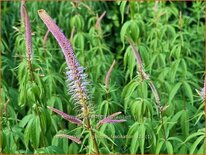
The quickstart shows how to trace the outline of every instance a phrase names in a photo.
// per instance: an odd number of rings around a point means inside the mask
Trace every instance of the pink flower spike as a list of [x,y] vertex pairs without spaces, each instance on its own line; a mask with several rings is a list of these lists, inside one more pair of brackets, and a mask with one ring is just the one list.
[[97,28],[101,27],[100,26],[100,23],[104,16],[105,16],[106,12],[105,10],[97,20],[95,26]]
[[43,47],[46,51],[46,42],[48,37],[49,31],[48,29],[44,37],[43,42]]
[[47,106],[49,109],[58,114],[62,116],[63,118],[72,123],[80,125],[81,123],[82,125],[82,121],[79,119],[73,116],[67,114],[57,109]]
[[119,123],[127,121],[125,120],[104,120],[106,121],[102,122],[102,124],[109,123]]
[[63,33],[53,20],[47,13],[45,10],[41,9],[37,11],[39,12],[38,13],[40,17],[49,30],[55,38],[62,49],[67,63],[69,68],[73,68],[74,66],[74,65],[78,64],[78,63],[74,54],[73,51],[72,47],[70,43]]
[[85,78],[86,76],[83,72],[83,70],[80,65],[75,56],[71,45],[70,43],[63,33],[53,20],[47,13],[45,10],[42,9],[37,11],[40,17],[51,33],[57,41],[62,50],[65,57],[66,62],[68,67],[67,66],[68,71],[67,73],[69,85],[69,91],[72,95],[73,100],[77,102],[82,106],[84,106],[89,103],[88,102],[89,98],[88,93],[86,88],[87,84],[87,79]]
[[156,12],[158,9],[158,5],[159,1],[157,1],[159,0],[155,1],[155,6],[154,4],[153,10]]
[[151,80],[149,83],[149,85],[153,93],[157,104],[160,105],[160,98],[156,88]]
[[136,58],[138,64],[138,68],[141,75],[143,74],[142,71],[143,73],[142,66],[142,61],[140,55],[138,51],[135,47],[133,41],[132,43],[131,39],[128,38],[128,42],[129,42],[132,48]]
[[109,85],[109,80],[110,76],[115,64],[115,60],[114,60],[107,73],[105,80],[105,86],[107,90]]
[[21,19],[22,23],[24,20],[24,11],[23,7],[25,4],[26,0],[22,0],[21,3],[21,7],[20,11]]
[[107,117],[103,119],[97,123],[97,128],[103,124],[108,123],[115,123],[124,122],[127,120],[113,120],[113,118],[121,114],[121,112],[117,112],[113,114],[108,116],[109,117]]
[[28,61],[31,61],[32,57],[32,41],[31,28],[30,21],[25,5],[22,5],[23,11],[24,20],[23,20],[25,25],[25,29],[26,33],[25,31],[26,46],[26,49],[27,53],[26,51]]
[[117,116],[121,114],[123,112],[115,112],[117,113],[112,113],[114,114],[110,115],[104,119],[112,119]]
[[77,143],[77,144],[81,144],[81,140],[78,138],[74,136],[63,134],[58,134],[54,137],[66,138],[71,140]]

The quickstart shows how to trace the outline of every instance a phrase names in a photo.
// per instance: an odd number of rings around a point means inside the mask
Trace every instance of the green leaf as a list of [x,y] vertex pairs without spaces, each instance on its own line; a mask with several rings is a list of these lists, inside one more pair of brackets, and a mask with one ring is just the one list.
[[164,143],[164,141],[161,141],[157,143],[157,146],[155,150],[156,151],[155,154],[159,154],[161,150]]
[[189,135],[189,122],[188,111],[186,110],[184,110],[182,115],[181,118],[181,128],[183,132],[184,136],[184,137],[188,137]]
[[168,126],[168,131],[170,131],[176,124],[177,126],[177,123],[179,119],[184,112],[184,110],[182,110],[178,112],[171,118],[170,122],[171,122]]
[[35,116],[35,117],[31,125],[30,129],[29,133],[30,131],[30,138],[31,138],[30,140],[33,147],[33,148],[37,149],[39,146],[40,138],[41,128],[40,124],[40,120],[38,116]]
[[125,39],[127,32],[128,29],[130,24],[131,24],[131,21],[128,21],[124,23],[121,29],[120,33],[120,37],[123,44],[122,51],[125,47]]
[[121,17],[121,23],[123,23],[124,19],[125,8],[126,6],[127,1],[122,1],[120,5],[120,9]]
[[61,147],[56,146],[52,145],[51,146],[40,148],[39,148],[36,150],[35,150],[34,154],[64,154],[64,152]]
[[136,154],[137,151],[139,146],[139,135],[140,137],[138,130],[137,130],[133,136],[131,143],[130,150],[130,154]]
[[141,124],[139,130],[139,132],[141,136],[140,143],[139,141],[140,145],[141,154],[144,154],[144,151],[145,147],[144,149],[145,140],[146,136],[145,138],[145,132],[146,130],[144,124]]
[[194,154],[195,153],[195,149],[199,149],[197,147],[199,143],[200,145],[201,140],[202,141],[201,145],[204,145],[204,140],[205,136],[204,135],[199,137],[198,137],[194,143],[192,145],[190,149],[190,154]]
[[190,101],[193,105],[193,93],[191,87],[188,83],[184,81],[183,84],[184,89],[187,96],[190,100]]
[[173,154],[173,147],[171,143],[169,142],[171,141],[166,141],[165,143],[166,145],[168,155],[169,154]]
[[103,133],[98,131],[99,130],[94,130],[97,136],[98,138],[98,136],[102,138],[102,137],[107,139],[112,143],[115,145],[116,145],[112,139],[110,137]]
[[178,90],[182,84],[181,82],[178,82],[172,89],[169,95],[169,103],[171,103],[171,102],[175,96],[178,91]]
[[204,132],[198,131],[194,133],[193,133],[187,137],[187,139],[182,143],[185,143],[192,139],[193,138],[194,138],[200,135],[204,135]]
[[24,128],[27,123],[32,119],[33,115],[32,114],[28,114],[30,115],[26,115],[19,123],[19,126],[23,128]]
[[32,116],[28,123],[25,129],[24,134],[24,139],[25,145],[27,148],[30,140],[30,137],[32,133],[31,134],[31,130],[33,130],[32,125],[35,118],[34,119],[34,115],[33,118]]

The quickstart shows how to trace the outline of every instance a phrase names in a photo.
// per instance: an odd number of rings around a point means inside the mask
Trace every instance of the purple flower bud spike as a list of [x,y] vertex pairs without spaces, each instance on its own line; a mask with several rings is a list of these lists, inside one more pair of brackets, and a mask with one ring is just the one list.
[[109,117],[107,117],[103,119],[97,123],[97,128],[98,128],[102,125],[106,123],[118,123],[127,121],[125,120],[113,120],[113,118],[121,114],[121,112],[117,112],[113,114],[108,116]]
[[[99,151],[94,132],[91,128],[89,117],[90,112],[88,102],[89,104],[89,98],[87,88],[88,83],[86,79],[87,75],[83,73],[83,69],[78,62],[75,56],[71,45],[68,40],[57,25],[47,13],[45,10],[41,9],[42,10],[38,10],[38,14],[53,36],[54,36],[61,48],[65,57],[66,62],[68,71],[67,72],[68,79],[67,80],[69,83],[69,91],[71,94],[74,101],[81,105],[82,115],[85,121],[87,127],[90,131],[92,138],[95,153],[99,154]],[[70,138],[72,137],[67,137]]]
[[22,0],[21,3],[21,8],[20,13],[21,17],[21,21],[24,21],[24,11],[23,7],[25,4],[26,0]]
[[72,123],[80,125],[81,123],[82,125],[82,121],[75,117],[67,114],[59,110],[48,106],[49,109],[58,114],[62,116],[63,118]]
[[144,78],[144,73],[142,67],[142,61],[140,55],[138,51],[135,47],[134,44],[131,39],[128,38],[128,43],[129,41],[130,45],[132,48],[136,58],[138,66],[138,70],[142,78]]
[[104,16],[105,16],[106,12],[105,10],[97,20],[95,26],[96,28],[100,28],[100,23]]
[[115,60],[114,60],[107,73],[105,80],[105,85],[106,89],[108,89],[110,76],[115,64]]
[[[45,10],[41,9],[42,10],[38,10],[38,14],[49,30],[55,38],[60,46],[62,50],[66,60],[68,68],[67,77],[68,75],[69,88],[69,92],[71,93],[74,100],[75,101],[76,101],[83,107],[87,106],[89,97],[88,96],[86,87],[87,85],[86,75],[83,73],[83,69],[78,62],[75,56],[71,45],[67,38],[65,36],[60,29],[52,19],[47,13]],[[88,109],[89,108],[83,108],[84,112],[83,113],[87,114],[88,112],[89,111],[84,111]]]
[[25,26],[25,31],[27,32],[25,32],[26,48],[27,57],[28,61],[31,61],[32,57],[32,41],[31,28],[30,21],[25,5],[22,5],[23,13],[24,21],[23,19]]
[[44,37],[43,42],[43,47],[45,51],[46,49],[46,44],[49,33],[49,31],[48,29]]
[[81,140],[78,138],[70,135],[62,134],[58,134],[54,137],[57,137],[66,138],[71,140],[77,143],[77,144],[81,144]]

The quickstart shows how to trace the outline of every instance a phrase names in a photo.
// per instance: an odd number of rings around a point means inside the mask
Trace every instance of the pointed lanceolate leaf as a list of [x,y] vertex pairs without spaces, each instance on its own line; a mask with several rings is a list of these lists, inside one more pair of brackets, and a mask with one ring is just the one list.
[[59,110],[48,106],[49,109],[56,113],[60,115],[65,119],[72,123],[78,124],[82,124],[82,121],[79,119],[73,116],[67,114]]
[[81,144],[81,140],[78,138],[74,136],[63,134],[58,134],[54,137],[57,137],[66,138],[71,140],[79,144]]

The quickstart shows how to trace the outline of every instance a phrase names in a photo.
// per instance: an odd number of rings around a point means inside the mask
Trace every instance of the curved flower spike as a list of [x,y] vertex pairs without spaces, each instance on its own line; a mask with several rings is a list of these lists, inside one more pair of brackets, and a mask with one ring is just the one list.
[[49,109],[58,114],[62,116],[63,118],[72,123],[80,125],[81,123],[82,125],[82,121],[79,119],[73,116],[67,114],[57,109],[47,106]]
[[78,138],[70,135],[62,134],[58,134],[54,137],[57,137],[66,138],[71,140],[77,143],[77,144],[81,144],[81,140]]
[[105,118],[98,122],[96,127],[98,128],[102,125],[106,123],[118,123],[127,121],[125,120],[113,120],[113,118],[121,114],[121,112],[117,112],[113,114],[108,116],[108,117]]
[[114,60],[107,73],[105,80],[105,85],[106,89],[108,89],[109,83],[109,79],[112,71],[115,64],[115,60]]
[[104,16],[105,16],[106,12],[105,10],[97,20],[95,26],[97,28],[101,27],[100,26],[100,23]]
[[87,114],[88,112],[88,108],[84,108],[87,107],[89,96],[88,96],[86,87],[88,83],[87,82],[86,77],[87,77],[83,72],[83,67],[80,66],[75,56],[71,45],[67,38],[65,36],[60,29],[52,19],[47,13],[45,10],[41,9],[42,10],[38,10],[38,14],[49,30],[55,38],[60,46],[63,52],[67,63],[68,69],[67,73],[69,85],[69,91],[71,94],[74,100],[75,101],[79,103],[83,108],[83,113]]
[[43,47],[45,51],[46,49],[46,44],[49,33],[49,31],[48,29],[44,37],[43,42]]

